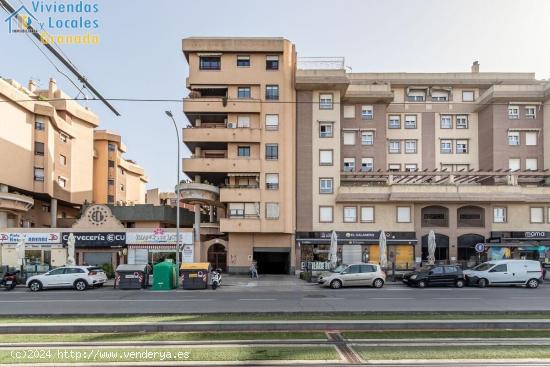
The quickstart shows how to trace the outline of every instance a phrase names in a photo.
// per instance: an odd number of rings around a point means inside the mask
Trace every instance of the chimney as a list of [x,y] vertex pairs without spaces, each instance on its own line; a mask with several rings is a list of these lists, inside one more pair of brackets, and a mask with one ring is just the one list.
[[478,61],[474,61],[471,67],[471,72],[474,73],[479,73],[479,68],[480,66]]
[[48,93],[48,97],[49,99],[53,99],[55,97],[54,95],[57,90],[57,85],[55,79],[51,78],[50,77]]
[[30,79],[32,80],[29,80],[28,87],[29,91],[33,93],[37,90],[37,84],[34,80]]

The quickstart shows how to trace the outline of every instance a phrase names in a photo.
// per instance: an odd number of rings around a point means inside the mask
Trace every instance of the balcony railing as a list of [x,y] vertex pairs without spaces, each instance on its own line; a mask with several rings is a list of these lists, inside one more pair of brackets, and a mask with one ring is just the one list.
[[449,222],[448,219],[429,219],[423,218],[421,223],[422,227],[447,227],[449,226]]

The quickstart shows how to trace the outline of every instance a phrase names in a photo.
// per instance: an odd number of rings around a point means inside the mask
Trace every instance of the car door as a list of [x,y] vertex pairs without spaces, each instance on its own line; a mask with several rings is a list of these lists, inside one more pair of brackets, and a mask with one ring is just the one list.
[[365,265],[360,265],[361,269],[360,278],[360,284],[363,285],[368,285],[368,286],[372,285],[372,284],[374,280],[374,276],[376,269],[376,267],[372,265],[368,264],[363,264]]
[[444,268],[441,266],[437,266],[433,268],[432,268],[429,273],[429,278],[428,280],[430,285],[439,285],[444,284],[445,275]]
[[454,266],[445,266],[444,269],[445,274],[444,276],[443,283],[446,285],[454,285],[455,281],[456,281],[458,269]]
[[496,265],[488,271],[488,275],[490,283],[495,284],[509,284],[514,282],[514,276],[509,272],[508,265],[505,263]]
[[351,265],[342,273],[341,277],[344,285],[349,286],[359,285],[360,283],[360,265]]
[[83,277],[84,270],[83,270],[79,268],[66,268],[63,278],[62,284],[61,285],[65,287],[72,287],[75,281],[78,279]]
[[65,268],[57,268],[45,274],[44,275],[41,280],[44,287],[55,287],[60,286],[61,283],[63,279],[63,273],[64,275]]

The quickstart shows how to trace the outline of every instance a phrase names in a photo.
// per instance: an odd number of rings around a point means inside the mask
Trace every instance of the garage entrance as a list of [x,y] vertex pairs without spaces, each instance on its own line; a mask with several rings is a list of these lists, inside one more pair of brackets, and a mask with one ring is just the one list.
[[290,248],[269,248],[254,248],[253,255],[253,259],[257,262],[257,266],[259,274],[289,274],[290,256]]

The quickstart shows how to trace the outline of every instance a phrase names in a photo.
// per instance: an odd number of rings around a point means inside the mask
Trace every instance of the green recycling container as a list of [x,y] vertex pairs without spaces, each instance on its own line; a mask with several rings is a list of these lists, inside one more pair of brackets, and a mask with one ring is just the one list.
[[153,270],[153,290],[171,290],[177,288],[177,271],[176,266],[171,259],[166,259],[165,261],[154,265]]

